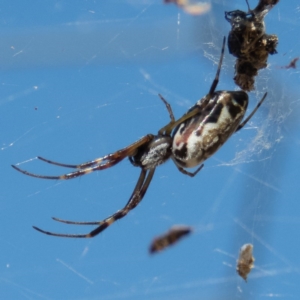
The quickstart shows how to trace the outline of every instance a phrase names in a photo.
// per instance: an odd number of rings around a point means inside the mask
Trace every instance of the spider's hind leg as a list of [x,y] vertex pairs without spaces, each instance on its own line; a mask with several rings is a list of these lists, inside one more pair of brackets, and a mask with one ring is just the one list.
[[64,223],[70,224],[83,225],[89,225],[94,224],[99,226],[88,234],[62,234],[45,231],[37,227],[33,226],[34,229],[40,232],[48,235],[60,237],[75,238],[91,238],[97,235],[111,225],[116,221],[124,217],[141,202],[149,186],[154,174],[155,169],[147,170],[142,169],[137,183],[133,192],[128,202],[123,208],[104,220],[96,222],[76,222],[70,221],[54,218],[54,220]]

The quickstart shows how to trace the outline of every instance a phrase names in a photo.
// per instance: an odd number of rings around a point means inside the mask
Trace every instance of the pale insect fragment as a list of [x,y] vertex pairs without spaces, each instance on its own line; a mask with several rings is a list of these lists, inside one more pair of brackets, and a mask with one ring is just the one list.
[[211,5],[209,2],[205,2],[189,0],[164,0],[164,3],[168,4],[169,3],[173,3],[184,10],[188,14],[196,16],[197,15],[201,15],[206,13],[211,10]]
[[247,282],[247,279],[248,275],[253,267],[254,267],[254,262],[255,260],[253,256],[253,245],[251,244],[244,244],[241,248],[240,250],[239,257],[237,261],[237,267],[236,269],[238,274]]

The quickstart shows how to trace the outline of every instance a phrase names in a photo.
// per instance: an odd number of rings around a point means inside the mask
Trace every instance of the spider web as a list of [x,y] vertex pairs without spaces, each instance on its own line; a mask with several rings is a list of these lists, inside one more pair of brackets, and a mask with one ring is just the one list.
[[[159,1],[148,0],[143,1],[129,0],[125,1],[85,1],[46,3],[34,1],[31,9],[25,1],[19,1],[12,7],[7,4],[1,10],[1,70],[2,96],[0,100],[1,112],[1,215],[2,267],[0,296],[7,299],[231,299],[296,298],[299,293],[299,250],[298,236],[300,221],[298,214],[299,174],[298,150],[299,142],[299,69],[285,69],[292,59],[299,56],[299,21],[300,5],[281,1],[266,16],[267,33],[279,35],[278,54],[269,57],[268,66],[256,79],[256,90],[249,94],[249,113],[267,90],[269,96],[245,128],[235,135],[209,160],[195,178],[182,176],[171,161],[159,167],[142,203],[126,217],[93,239],[79,240],[54,238],[37,233],[30,226],[35,225],[54,232],[73,233],[87,233],[95,227],[65,225],[52,221],[51,216],[77,221],[101,220],[124,206],[138,178],[139,170],[126,161],[110,169],[68,181],[51,181],[34,179],[15,172],[9,164],[18,164],[24,169],[41,174],[63,174],[69,170],[37,161],[37,155],[65,163],[78,164],[121,149],[149,132],[154,134],[169,121],[168,113],[156,94],[161,93],[170,103],[177,118],[208,91],[216,72],[223,37],[231,27],[224,17],[224,11],[248,9],[245,2],[211,1],[212,8],[207,14],[199,16],[188,15],[174,5],[164,5]],[[147,253],[151,240],[175,224],[185,224],[194,227],[194,233],[174,247],[152,257]],[[251,242],[254,247],[255,266],[245,283],[235,272],[240,246]],[[233,69],[234,59],[226,50],[218,90],[235,90]],[[254,7],[257,1],[250,1],[250,7]]]

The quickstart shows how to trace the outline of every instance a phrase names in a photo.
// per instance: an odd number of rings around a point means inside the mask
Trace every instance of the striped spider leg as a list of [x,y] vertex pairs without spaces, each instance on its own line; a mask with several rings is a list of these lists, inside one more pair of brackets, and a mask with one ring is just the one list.
[[53,217],[52,219],[56,221],[68,224],[79,225],[97,225],[98,227],[87,234],[65,234],[55,233],[43,230],[35,226],[32,227],[40,232],[48,235],[60,237],[77,238],[92,238],[100,233],[116,221],[126,216],[130,210],[134,209],[140,202],[143,198],[149,186],[155,172],[155,168],[148,170],[142,168],[138,181],[130,198],[126,205],[120,210],[115,213],[109,217],[101,221],[83,222],[70,221],[57,218]]
[[97,171],[103,170],[111,167],[122,161],[124,158],[129,157],[134,155],[138,148],[151,141],[155,138],[152,134],[148,134],[132,144],[126,147],[111,154],[109,154],[91,161],[87,162],[77,165],[73,165],[61,163],[49,160],[39,156],[37,158],[47,163],[63,167],[78,169],[76,171],[65,174],[56,176],[40,175],[29,172],[21,169],[15,165],[12,165],[13,168],[22,173],[29,176],[43,179],[62,180],[66,180],[74,178],[88,174],[92,172]]

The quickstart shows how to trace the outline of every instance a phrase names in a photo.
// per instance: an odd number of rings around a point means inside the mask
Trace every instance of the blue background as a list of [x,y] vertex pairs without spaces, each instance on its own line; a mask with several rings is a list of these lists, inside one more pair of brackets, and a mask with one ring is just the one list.
[[[1,86],[0,109],[0,170],[1,174],[0,211],[0,299],[267,299],[275,296],[283,299],[298,298],[300,291],[300,241],[299,124],[299,69],[282,69],[294,58],[300,55],[299,48],[300,5],[293,1],[281,1],[266,17],[267,33],[279,36],[278,54],[270,57],[268,68],[260,72],[256,80],[256,91],[250,93],[249,113],[267,90],[268,98],[245,128],[231,138],[219,152],[206,162],[203,170],[194,178],[182,175],[170,161],[158,169],[143,202],[126,217],[93,239],[65,239],[46,236],[34,231],[31,226],[35,225],[50,231],[68,233],[86,233],[94,226],[65,225],[51,220],[52,216],[70,220],[87,221],[101,220],[125,205],[140,173],[127,159],[113,168],[68,181],[50,181],[25,176],[10,168],[11,163],[38,174],[63,174],[67,169],[49,165],[34,158],[38,155],[60,162],[76,164],[102,156],[128,145],[148,133],[155,133],[169,121],[168,113],[156,94],[161,93],[171,104],[177,118],[207,93],[216,71],[223,36],[228,34],[231,25],[224,19],[224,12],[236,9],[247,10],[245,1],[212,1],[212,9],[207,15],[192,17],[173,5],[165,5],[160,1],[33,1],[3,1],[0,11],[0,70]],[[148,255],[148,247],[153,238],[175,224],[185,224],[194,227],[194,233],[174,247],[154,256]],[[235,267],[239,249],[245,243],[254,243],[255,266],[246,283],[236,274]],[[218,89],[234,90],[233,73],[234,59],[226,50]],[[256,6],[257,1],[250,1],[250,7]]]

